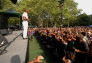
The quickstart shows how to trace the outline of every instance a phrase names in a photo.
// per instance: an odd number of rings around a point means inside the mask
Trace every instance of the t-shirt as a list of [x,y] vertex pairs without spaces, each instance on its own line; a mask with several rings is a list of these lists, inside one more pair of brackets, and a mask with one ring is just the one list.
[[22,19],[28,19],[28,15],[27,12],[24,12],[22,15]]

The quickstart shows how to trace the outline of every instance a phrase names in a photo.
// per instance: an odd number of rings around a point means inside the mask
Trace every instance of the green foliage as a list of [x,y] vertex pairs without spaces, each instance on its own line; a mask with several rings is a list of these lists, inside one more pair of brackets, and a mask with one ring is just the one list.
[[33,38],[29,40],[28,53],[29,53],[28,57],[29,55],[28,59],[28,63],[29,62],[33,60],[38,56],[40,56],[40,55],[44,57],[44,59],[43,63],[52,63],[51,60],[50,56],[49,55],[48,53],[47,55],[48,52],[42,48],[41,44],[40,43],[36,38],[32,36]]
[[0,9],[0,11],[5,11],[9,9],[14,9],[15,7],[15,5],[9,0],[2,0],[2,7],[4,8]]
[[0,9],[4,8],[3,7],[2,2],[2,0],[0,0]]
[[19,18],[15,17],[11,17],[8,19],[8,23],[11,25],[14,25],[19,24],[20,20]]
[[92,15],[89,15],[89,25],[92,25]]
[[78,16],[77,25],[79,25],[82,26],[80,25],[85,26],[90,25],[90,17],[86,14],[84,13]]
[[62,9],[62,14],[65,22],[63,23],[66,23],[68,25],[73,24],[74,20],[75,22],[77,18],[78,13],[79,15],[80,10],[77,9],[77,3],[76,3],[72,0],[65,0],[64,5]]
[[79,15],[81,10],[79,9],[77,9],[77,5],[79,5],[72,0],[64,0],[62,4],[59,3],[58,0],[21,0],[19,3],[18,1],[16,5],[14,4],[9,0],[3,0],[3,9],[0,10],[14,9],[19,12],[22,13],[23,13],[23,9],[27,9],[30,10],[29,17],[30,15],[31,21],[30,23],[33,25],[38,26],[49,27],[47,26],[52,27],[56,25],[57,26],[63,25],[61,24],[65,25],[74,24],[76,21],[78,15]]
[[58,2],[54,0],[24,0],[18,3],[18,8],[15,9],[22,12],[23,12],[24,7],[25,8],[30,10],[30,13],[29,13],[31,17],[31,22],[34,26],[34,24],[38,26],[43,26],[45,23],[43,22],[46,22],[47,27],[48,26],[48,22],[49,22],[53,21],[54,17],[54,15],[58,13],[59,12],[59,8],[56,6],[58,6]]

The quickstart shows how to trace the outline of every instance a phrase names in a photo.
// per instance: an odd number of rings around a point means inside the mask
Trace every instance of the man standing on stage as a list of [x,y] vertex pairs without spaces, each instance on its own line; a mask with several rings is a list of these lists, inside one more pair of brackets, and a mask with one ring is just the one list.
[[29,11],[28,10],[24,10],[23,15],[22,13],[22,18],[23,22],[22,20],[23,32],[23,39],[27,39],[27,36],[28,24],[29,19],[28,14]]

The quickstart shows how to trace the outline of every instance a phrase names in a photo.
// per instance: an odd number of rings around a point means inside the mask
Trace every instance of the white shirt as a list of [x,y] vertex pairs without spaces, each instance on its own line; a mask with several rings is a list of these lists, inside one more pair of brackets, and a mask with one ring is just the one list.
[[28,19],[28,15],[27,12],[24,12],[22,15],[22,17],[24,17]]

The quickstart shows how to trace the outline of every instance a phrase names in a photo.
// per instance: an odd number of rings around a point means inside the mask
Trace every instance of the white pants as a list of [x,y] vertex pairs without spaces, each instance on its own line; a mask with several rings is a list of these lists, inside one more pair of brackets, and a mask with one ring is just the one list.
[[27,34],[28,26],[28,21],[24,21],[22,22],[23,28],[23,38],[27,38]]

